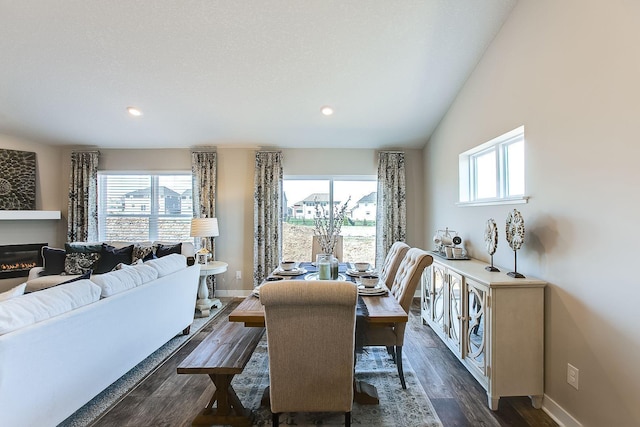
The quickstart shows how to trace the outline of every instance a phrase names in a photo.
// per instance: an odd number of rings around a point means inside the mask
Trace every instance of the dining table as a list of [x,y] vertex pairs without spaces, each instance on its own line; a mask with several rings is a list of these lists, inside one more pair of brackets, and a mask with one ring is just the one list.
[[[383,294],[374,296],[359,293],[356,311],[357,318],[356,325],[356,335],[358,335],[358,323],[367,322],[369,327],[386,327],[395,323],[408,322],[408,315],[397,300],[388,291]],[[247,327],[265,327],[264,309],[257,294],[252,293],[243,300],[228,316],[228,320],[232,322],[242,322]],[[278,267],[264,281],[272,277],[283,277],[283,280],[291,279],[298,280],[317,280],[317,268],[313,262],[300,263],[296,268],[301,272],[297,276],[290,272],[284,272]],[[354,379],[354,402],[362,404],[379,404],[377,391],[373,385]],[[353,272],[353,266],[347,263],[339,263],[339,280],[353,281],[356,286],[359,282],[358,278],[360,274]],[[356,336],[356,347],[358,347],[358,336]]]

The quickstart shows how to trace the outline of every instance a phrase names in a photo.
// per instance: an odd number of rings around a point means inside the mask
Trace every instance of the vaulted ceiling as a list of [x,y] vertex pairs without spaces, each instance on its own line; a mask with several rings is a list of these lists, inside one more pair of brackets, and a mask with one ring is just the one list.
[[[115,0],[0,0],[0,133],[50,144],[91,145],[106,148],[173,148],[199,145],[358,148],[416,148],[424,145],[512,9],[517,0],[167,0],[145,1]],[[132,105],[143,111],[142,117],[131,117],[125,109]],[[321,113],[322,106],[331,106],[335,113],[327,117]]]

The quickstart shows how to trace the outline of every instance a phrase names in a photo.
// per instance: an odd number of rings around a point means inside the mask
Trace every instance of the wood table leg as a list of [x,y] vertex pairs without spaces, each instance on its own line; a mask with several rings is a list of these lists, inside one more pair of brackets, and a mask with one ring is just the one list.
[[377,390],[373,385],[366,383],[362,381],[356,381],[354,378],[354,402],[361,404],[374,405],[379,404],[379,399],[378,395]]
[[[215,385],[216,389],[207,407],[193,420],[192,425],[196,426],[229,425],[236,427],[251,427],[253,420],[252,413],[243,406],[231,384],[234,374],[209,374]],[[217,403],[216,407],[213,406]]]

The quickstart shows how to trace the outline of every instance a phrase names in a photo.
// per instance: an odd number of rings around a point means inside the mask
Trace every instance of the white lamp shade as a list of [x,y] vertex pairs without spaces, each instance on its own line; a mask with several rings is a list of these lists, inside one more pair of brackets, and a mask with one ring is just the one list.
[[191,237],[214,237],[219,236],[218,222],[216,218],[194,218],[191,222]]

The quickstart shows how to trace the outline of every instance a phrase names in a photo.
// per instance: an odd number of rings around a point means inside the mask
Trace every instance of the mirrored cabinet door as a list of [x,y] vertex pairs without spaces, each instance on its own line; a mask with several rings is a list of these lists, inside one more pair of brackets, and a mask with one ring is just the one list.
[[467,279],[466,284],[467,301],[466,312],[464,316],[465,321],[466,345],[466,359],[482,376],[486,376],[486,330],[485,326],[486,316],[485,310],[487,298],[487,289],[479,285],[471,280]]
[[432,297],[433,301],[432,319],[433,323],[437,325],[440,331],[445,331],[445,291],[446,269],[438,265],[433,264],[432,267],[433,293]]
[[461,351],[461,340],[463,305],[462,276],[453,272],[449,272],[448,275],[449,284],[448,289],[449,293],[448,298],[449,305],[448,310],[448,323],[449,327],[447,336],[451,347],[455,349],[459,352]]

